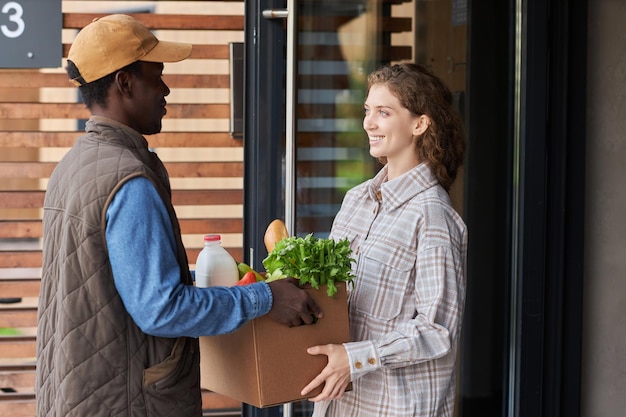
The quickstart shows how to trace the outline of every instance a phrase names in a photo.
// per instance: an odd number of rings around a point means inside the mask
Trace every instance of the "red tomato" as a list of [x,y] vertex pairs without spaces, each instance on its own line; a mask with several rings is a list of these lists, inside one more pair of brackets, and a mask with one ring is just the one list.
[[243,276],[235,285],[241,286],[242,285],[248,285],[257,282],[256,277],[254,273],[250,271],[250,272],[245,273]]

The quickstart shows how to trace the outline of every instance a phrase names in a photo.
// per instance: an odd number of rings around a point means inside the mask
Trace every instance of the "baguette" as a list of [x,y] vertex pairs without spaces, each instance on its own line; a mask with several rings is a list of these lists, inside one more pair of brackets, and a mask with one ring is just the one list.
[[282,220],[278,219],[274,219],[268,226],[265,233],[264,238],[264,243],[269,254],[273,251],[276,244],[278,242],[284,238],[289,237],[289,234],[285,224]]

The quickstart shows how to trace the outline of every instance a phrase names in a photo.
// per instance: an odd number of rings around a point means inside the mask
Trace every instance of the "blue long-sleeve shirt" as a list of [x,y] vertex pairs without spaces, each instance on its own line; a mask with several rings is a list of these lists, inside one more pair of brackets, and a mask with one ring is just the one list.
[[116,194],[106,213],[106,239],[115,285],[127,310],[137,325],[147,334],[162,337],[194,337],[227,333],[235,330],[247,321],[266,314],[272,306],[272,293],[267,283],[258,283],[246,286],[200,288],[180,283],[180,271],[176,256],[176,243],[169,215],[153,184],[147,178],[139,177],[126,182]]

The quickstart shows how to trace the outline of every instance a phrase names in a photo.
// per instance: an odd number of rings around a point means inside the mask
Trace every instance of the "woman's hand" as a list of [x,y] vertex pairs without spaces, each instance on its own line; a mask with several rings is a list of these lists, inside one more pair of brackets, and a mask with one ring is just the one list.
[[309,401],[318,401],[330,399],[336,399],[342,396],[350,381],[350,368],[348,355],[344,346],[339,344],[329,344],[325,345],[314,346],[307,349],[307,353],[314,355],[318,355],[322,354],[328,356],[328,362],[326,366],[317,377],[316,377],[301,391],[301,395],[305,396],[311,391],[322,384],[324,384],[322,392],[315,397],[309,399]]

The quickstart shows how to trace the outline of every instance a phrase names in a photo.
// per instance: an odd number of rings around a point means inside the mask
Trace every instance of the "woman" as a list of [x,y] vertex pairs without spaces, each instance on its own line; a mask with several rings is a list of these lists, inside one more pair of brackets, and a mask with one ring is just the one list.
[[[331,237],[335,239],[349,238],[355,258],[355,281],[349,295],[351,343],[310,347],[308,352],[313,355],[328,355],[328,365],[303,390],[303,396],[324,382],[323,392],[310,399],[315,402],[314,416],[334,416],[349,417],[414,416],[445,417],[454,415],[455,365],[465,296],[466,226],[452,206],[448,193],[463,159],[464,141],[462,124],[452,105],[452,95],[442,81],[423,67],[410,63],[383,67],[369,75],[363,126],[369,138],[370,154],[385,164],[375,177],[349,191],[333,223]],[[353,390],[344,392],[351,381]]]

